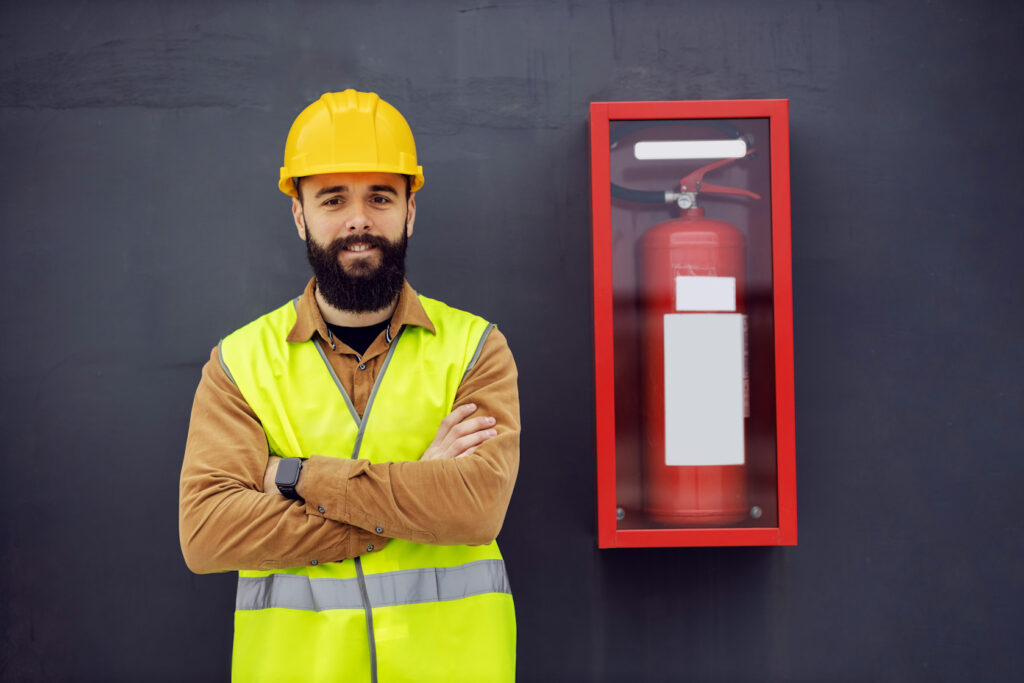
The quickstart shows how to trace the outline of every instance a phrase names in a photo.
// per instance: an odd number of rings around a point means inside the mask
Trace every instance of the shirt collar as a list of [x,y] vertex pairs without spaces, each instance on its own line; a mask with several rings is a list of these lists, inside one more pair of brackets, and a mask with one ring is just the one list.
[[[285,340],[294,343],[309,341],[315,334],[319,334],[325,342],[330,343],[327,326],[321,314],[315,298],[315,278],[311,278],[305,289],[296,302],[297,320]],[[418,298],[417,294],[406,279],[401,290],[396,308],[391,320],[390,330],[392,335],[396,335],[403,325],[414,325],[423,327],[436,335],[436,330]]]

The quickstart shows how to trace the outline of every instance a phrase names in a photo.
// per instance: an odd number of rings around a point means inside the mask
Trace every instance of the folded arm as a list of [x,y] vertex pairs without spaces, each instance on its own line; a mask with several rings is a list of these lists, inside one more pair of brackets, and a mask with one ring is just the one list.
[[265,569],[302,566],[323,562],[344,560],[367,552],[368,546],[379,552],[386,544],[388,539],[370,531],[319,516],[308,515],[302,502],[263,492],[263,482],[268,460],[267,440],[259,420],[221,367],[215,348],[204,368],[195,397],[180,481],[179,520],[180,541],[186,563],[196,574],[245,569]]
[[[493,429],[496,434],[477,443],[465,442],[471,451],[461,457],[426,457],[420,461],[371,464],[367,461],[314,456],[305,464],[299,489],[306,501],[306,512],[312,517],[347,524],[388,537],[441,545],[491,543],[502,526],[518,471],[520,425],[516,367],[505,337],[496,328],[488,337],[478,361],[461,384],[455,398],[455,407],[476,404],[469,420],[494,417],[493,427],[478,422],[466,432]],[[464,453],[466,449],[455,445],[450,454]]]
[[[438,429],[440,437],[420,461],[371,464],[367,461],[315,456],[306,461],[298,489],[305,502],[286,499],[263,482],[268,473],[269,451],[262,425],[221,366],[215,348],[196,392],[180,483],[179,529],[183,553],[189,568],[198,573],[303,566],[326,561],[339,561],[384,548],[389,538],[444,545],[489,543],[496,537],[502,525],[518,470],[520,429],[516,366],[504,336],[495,329],[488,337],[478,361],[459,387],[454,405],[477,407]],[[493,424],[480,421],[491,416]]]

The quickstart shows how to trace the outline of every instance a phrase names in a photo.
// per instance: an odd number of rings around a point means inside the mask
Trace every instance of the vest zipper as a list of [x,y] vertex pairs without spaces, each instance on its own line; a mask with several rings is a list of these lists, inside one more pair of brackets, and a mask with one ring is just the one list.
[[366,585],[365,577],[360,557],[354,558],[357,575],[366,621],[370,662],[370,679],[372,683],[377,683],[377,666],[375,640],[373,624],[372,606],[371,606]]
[[[362,416],[357,416],[351,401],[337,377],[327,357],[321,352],[322,359],[349,407],[353,418],[359,427],[351,458],[356,459],[360,451],[363,437],[372,406],[379,387],[403,331],[403,326],[394,338],[394,342],[390,346],[376,378]],[[377,683],[377,669],[376,652],[372,610],[360,556],[354,559],[360,591],[366,617],[369,650],[371,669],[371,683]],[[332,349],[334,343],[331,337]]]

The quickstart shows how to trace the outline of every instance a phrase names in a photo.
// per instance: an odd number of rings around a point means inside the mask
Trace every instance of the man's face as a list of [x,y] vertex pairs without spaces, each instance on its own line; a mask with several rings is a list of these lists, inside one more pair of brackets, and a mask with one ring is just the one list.
[[406,198],[406,179],[401,175],[382,173],[339,173],[311,176],[303,179],[301,185],[302,200],[293,199],[293,215],[299,235],[307,244],[307,253],[317,279],[318,290],[329,304],[342,310],[361,312],[381,310],[391,304],[400,291],[404,277],[404,258],[406,241],[412,233],[415,214],[415,198]]

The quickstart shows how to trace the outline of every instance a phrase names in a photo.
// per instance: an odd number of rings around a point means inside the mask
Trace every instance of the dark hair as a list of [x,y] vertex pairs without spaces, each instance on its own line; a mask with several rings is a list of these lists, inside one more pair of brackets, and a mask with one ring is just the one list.
[[[293,177],[292,181],[301,205],[303,200],[300,186],[301,180],[305,177]],[[404,175],[406,182],[406,196],[407,202],[412,193],[411,188],[413,179],[412,176]]]

